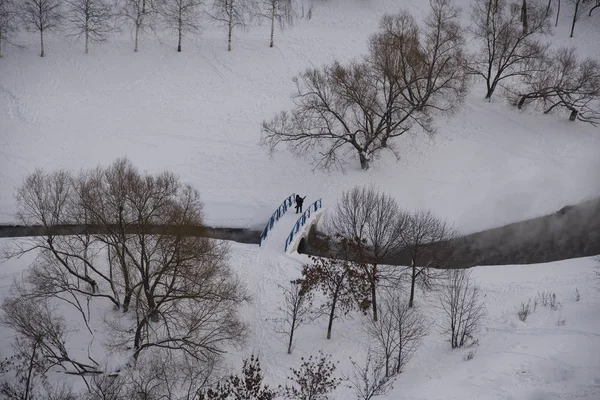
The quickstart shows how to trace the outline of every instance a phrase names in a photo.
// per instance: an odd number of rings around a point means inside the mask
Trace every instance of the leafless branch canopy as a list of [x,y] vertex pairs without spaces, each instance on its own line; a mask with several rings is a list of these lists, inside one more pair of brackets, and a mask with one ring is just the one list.
[[431,0],[432,11],[427,19],[425,32],[421,34],[413,17],[405,12],[383,17],[380,32],[372,37],[368,56],[365,61],[354,61],[345,66],[338,62],[318,68],[312,68],[295,78],[296,92],[293,97],[296,107],[290,112],[283,112],[262,125],[263,136],[260,142],[272,152],[281,144],[286,145],[291,152],[299,156],[311,156],[318,169],[342,164],[350,153],[357,155],[363,170],[384,149],[391,149],[391,140],[417,127],[428,133],[432,132],[431,119],[433,112],[450,112],[460,104],[466,91],[464,41],[458,23],[458,13],[448,0]]
[[600,62],[591,58],[581,59],[577,56],[575,48],[569,47],[564,47],[551,52],[542,60],[540,70],[524,79],[517,95],[517,105],[519,109],[532,105],[540,105],[546,114],[559,109],[565,109],[571,113],[571,120],[577,119],[594,124],[600,123]]
[[538,60],[542,57],[549,46],[539,41],[540,36],[550,32],[549,14],[547,10],[547,5],[541,0],[530,0],[527,4],[527,29],[523,29],[521,17],[521,6],[508,0],[475,0],[472,6],[471,14],[472,24],[470,30],[481,46],[479,51],[473,55],[473,61],[470,66],[470,72],[485,79],[487,91],[485,98],[490,99],[500,83],[510,78],[527,75],[537,71],[539,66]]
[[89,49],[89,43],[97,43],[105,41],[109,33],[113,30],[112,21],[114,14],[111,6],[103,0],[67,0],[67,10],[66,19],[69,26],[69,34],[72,36],[83,37],[85,41],[85,52],[87,53]]

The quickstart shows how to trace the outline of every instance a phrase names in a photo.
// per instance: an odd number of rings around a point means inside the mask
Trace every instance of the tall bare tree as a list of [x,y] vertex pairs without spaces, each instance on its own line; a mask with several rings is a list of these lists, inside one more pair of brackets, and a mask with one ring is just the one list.
[[274,35],[276,22],[282,30],[285,26],[293,24],[296,17],[296,14],[294,9],[292,0],[262,0],[261,6],[259,10],[260,15],[268,20],[270,24],[270,42],[269,47],[274,47]]
[[17,8],[14,0],[0,0],[0,58],[3,58],[3,48],[5,44],[11,44],[14,36],[18,29],[17,18],[18,17]]
[[458,348],[464,346],[473,340],[473,336],[485,316],[485,308],[478,288],[472,284],[470,277],[471,271],[463,269],[446,270],[447,276],[443,286],[438,293],[440,307],[443,311],[445,316],[444,326],[446,330],[446,333],[450,334],[450,341],[452,348]]
[[[524,29],[521,19],[521,12],[516,12],[509,0],[475,0],[472,6],[471,16],[473,23],[470,29],[474,37],[480,44],[480,49],[473,57],[470,69],[473,74],[482,77],[486,83],[486,99],[491,99],[498,85],[506,79],[525,75],[534,71],[537,65],[536,61],[542,57],[548,46],[537,39],[550,31],[549,15],[546,11],[546,6],[539,0],[530,0],[527,4],[527,29]],[[516,10],[522,9],[517,5]]]
[[178,52],[182,52],[182,40],[184,35],[197,32],[200,28],[201,15],[202,0],[164,0],[161,4],[161,14],[167,27],[177,33],[178,40],[177,47]]
[[44,57],[45,53],[44,42],[44,33],[58,28],[63,18],[62,19],[61,0],[22,0],[20,14],[26,26],[30,31],[39,32],[40,38],[40,56]]
[[285,326],[282,332],[287,336],[288,340],[287,353],[291,354],[292,350],[294,335],[297,329],[308,321],[310,316],[310,304],[312,300],[312,293],[303,291],[302,284],[300,281],[291,281],[289,288],[283,288],[284,298],[284,305],[279,309],[284,313],[283,322]]
[[414,306],[415,288],[419,284],[426,288],[430,288],[437,273],[432,267],[446,257],[453,244],[454,233],[451,227],[447,222],[430,211],[424,211],[422,210],[413,212],[409,214],[400,235],[400,239],[405,249],[410,256],[411,263],[410,268],[410,279],[411,285],[409,301],[409,308]]
[[549,53],[542,63],[540,71],[525,77],[519,86],[514,100],[519,109],[530,106],[540,106],[545,114],[562,109],[567,110],[570,114],[570,120],[578,120],[595,124],[600,123],[600,62],[591,58],[581,59],[577,56],[576,50],[571,47],[563,47]]
[[134,30],[134,52],[138,52],[139,34],[145,30],[154,26],[157,9],[157,0],[122,0],[120,14],[123,20],[133,26]]
[[67,0],[66,3],[68,7],[67,14],[67,22],[69,26],[71,35],[84,38],[85,44],[85,53],[87,54],[89,50],[89,43],[97,43],[105,41],[112,28],[113,9],[105,0]]
[[377,298],[377,287],[384,273],[379,269],[379,265],[385,262],[387,258],[399,250],[401,233],[405,223],[405,214],[400,209],[396,201],[390,196],[371,187],[356,187],[351,190],[343,192],[335,207],[335,213],[330,222],[330,230],[339,236],[351,239],[355,238],[360,245],[354,246],[355,252],[354,257],[358,258],[366,266],[365,274],[370,287],[373,318],[376,322],[378,317]]
[[422,339],[427,335],[429,328],[423,316],[415,309],[408,306],[399,289],[396,288],[385,292],[382,300],[380,320],[369,323],[366,328],[367,332],[378,345],[376,352],[384,359],[385,376],[390,377],[401,372],[406,364],[418,348]]
[[281,144],[285,144],[297,156],[313,156],[317,167],[327,168],[340,163],[351,154],[357,155],[362,169],[368,169],[371,161],[384,149],[393,150],[390,140],[418,127],[428,133],[432,133],[431,116],[437,112],[450,112],[460,105],[466,91],[464,40],[458,22],[458,12],[448,0],[431,0],[432,11],[426,21],[425,31],[421,34],[412,15],[405,12],[386,16],[382,19],[380,32],[371,39],[370,51],[365,61],[353,62],[346,66],[337,62],[320,68],[311,68],[294,79],[297,89],[294,96],[295,108],[290,112],[283,112],[262,125],[263,136],[260,142],[272,152]]
[[213,0],[212,10],[209,14],[217,23],[226,26],[228,38],[227,41],[228,45],[227,46],[229,52],[232,48],[232,36],[234,28],[238,27],[245,27],[251,14],[252,8],[251,2],[244,0]]

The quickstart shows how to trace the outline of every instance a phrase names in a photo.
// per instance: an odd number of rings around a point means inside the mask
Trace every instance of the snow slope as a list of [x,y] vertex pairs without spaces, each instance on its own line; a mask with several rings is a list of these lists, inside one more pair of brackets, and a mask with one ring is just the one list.
[[[481,288],[488,314],[477,337],[480,342],[475,357],[472,361],[463,361],[463,355],[471,349],[451,350],[445,336],[441,334],[443,319],[432,296],[417,295],[417,305],[433,325],[418,351],[395,382],[393,391],[380,399],[427,400],[473,399],[508,400],[562,400],[566,399],[597,400],[600,396],[600,314],[600,279],[595,275],[599,261],[591,257],[547,264],[501,267],[485,266],[473,268],[473,277]],[[248,288],[253,301],[241,311],[248,324],[248,341],[244,349],[232,349],[226,356],[226,366],[238,371],[243,359],[253,353],[259,355],[268,384],[284,384],[290,367],[298,367],[301,358],[322,350],[333,355],[334,360],[339,362],[337,374],[342,376],[351,373],[349,357],[361,364],[370,344],[362,329],[363,315],[355,314],[334,323],[332,340],[325,339],[327,320],[321,319],[298,329],[293,355],[286,355],[286,340],[275,332],[280,317],[281,291],[280,286],[299,276],[300,267],[308,260],[302,255],[286,256],[279,251],[232,243],[231,263]],[[554,311],[540,307],[523,324],[517,317],[517,306],[544,291],[555,292],[562,307]],[[4,296],[11,280],[27,267],[34,257],[30,255],[0,264],[0,296]],[[102,349],[103,340],[101,327],[97,326],[92,355],[98,361],[106,357],[110,363],[118,363],[118,354],[105,354]],[[85,335],[73,334],[67,344],[74,350],[86,351]],[[9,353],[10,334],[0,326],[0,356]],[[331,399],[354,399],[352,390],[342,385]],[[97,304],[92,310],[92,318],[98,320],[111,306]],[[0,246],[11,245],[15,240],[1,239]],[[566,319],[565,326],[556,326],[559,319]],[[580,302],[574,298],[576,288],[580,294]],[[82,385],[76,378],[72,378],[75,385]]]
[[[509,108],[499,96],[492,104],[483,101],[483,86],[477,82],[463,109],[455,117],[439,119],[436,137],[405,136],[395,141],[402,157],[398,162],[387,153],[365,173],[352,161],[344,171],[315,172],[308,161],[295,158],[282,148],[272,159],[259,145],[261,121],[291,106],[292,77],[310,66],[317,66],[335,59],[345,61],[364,53],[368,36],[376,30],[380,16],[404,6],[419,15],[428,7],[426,1],[366,0],[332,0],[318,5],[310,21],[302,20],[286,31],[277,31],[275,48],[268,48],[268,26],[252,27],[246,32],[236,31],[232,52],[226,52],[225,32],[208,24],[200,35],[185,40],[183,54],[174,52],[172,36],[147,34],[142,37],[139,53],[133,53],[131,37],[126,33],[118,35],[105,44],[93,46],[89,55],[84,55],[82,45],[58,36],[47,37],[47,58],[38,57],[36,35],[22,34],[18,41],[29,46],[24,50],[9,48],[0,63],[0,222],[14,222],[14,189],[33,168],[75,170],[112,162],[117,157],[128,156],[138,168],[151,171],[171,170],[200,190],[206,205],[207,225],[261,229],[277,205],[289,192],[300,192],[331,205],[342,191],[360,183],[374,183],[391,194],[404,206],[430,208],[453,221],[464,232],[472,232],[552,212],[567,204],[600,195],[600,156],[600,133],[598,128],[566,121],[564,117],[523,114]],[[575,43],[584,54],[600,56],[600,28],[584,17],[577,26]],[[570,10],[566,9],[553,39],[557,44],[569,42],[566,31]],[[456,1],[465,8],[464,21],[468,21],[468,0]]]

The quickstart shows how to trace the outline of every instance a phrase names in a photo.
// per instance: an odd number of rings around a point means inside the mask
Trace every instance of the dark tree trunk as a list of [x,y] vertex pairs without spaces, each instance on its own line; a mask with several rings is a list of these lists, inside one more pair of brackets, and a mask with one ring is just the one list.
[[521,20],[523,28],[523,33],[527,33],[528,31],[528,24],[527,5],[527,0],[522,0],[521,15]]
[[578,111],[574,109],[572,109],[570,114],[569,119],[571,121],[575,121],[578,115]]
[[333,296],[332,301],[329,318],[327,333],[327,339],[331,339],[331,334],[333,321],[335,316],[335,309],[338,297],[338,291],[337,289]]
[[361,169],[366,170],[370,169],[369,168],[369,161],[367,157],[365,156],[363,152],[359,152],[359,157],[360,161]]
[[578,16],[578,12],[580,3],[580,0],[577,0],[575,3],[575,9],[572,21],[572,24],[570,33],[570,37],[572,38],[574,33],[574,29],[577,21]]
[[371,294],[372,307],[373,317],[373,321],[378,321],[377,295],[376,290],[377,265],[373,265],[371,279],[370,278]]
[[412,261],[412,267],[411,265],[412,270],[411,279],[411,289],[409,301],[409,307],[412,308],[414,303],[414,298],[416,279],[416,266],[414,261]]
[[45,53],[44,48],[44,42],[43,29],[40,29],[40,44],[41,46],[40,57],[44,57]]
[[561,0],[558,0],[557,15],[556,13],[555,28],[558,24],[558,23],[560,12],[561,4]]

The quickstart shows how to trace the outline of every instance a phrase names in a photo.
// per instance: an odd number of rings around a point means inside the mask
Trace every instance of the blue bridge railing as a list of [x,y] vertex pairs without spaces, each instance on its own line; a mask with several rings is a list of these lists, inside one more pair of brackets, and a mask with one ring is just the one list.
[[310,217],[312,212],[315,212],[322,208],[322,199],[318,199],[308,207],[300,217],[299,217],[291,231],[286,240],[285,246],[285,250],[287,253],[288,246],[292,244],[295,236],[298,232],[305,224]]
[[295,200],[295,192],[289,196],[289,197],[285,199],[275,212],[272,215],[270,219],[260,236],[259,246],[261,246],[264,239],[267,237],[269,230],[273,230],[272,229],[276,221],[284,215],[287,210],[292,204]]

